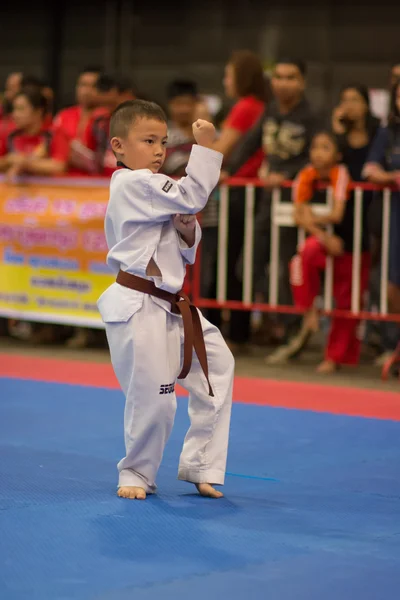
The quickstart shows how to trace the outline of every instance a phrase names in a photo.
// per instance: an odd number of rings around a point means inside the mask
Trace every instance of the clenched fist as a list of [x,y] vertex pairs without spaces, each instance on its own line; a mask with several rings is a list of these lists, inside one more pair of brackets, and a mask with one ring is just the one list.
[[174,226],[188,246],[188,247],[192,247],[195,242],[196,233],[195,235],[196,227],[196,215],[186,215],[176,214],[173,218],[173,222]]
[[198,119],[193,125],[193,134],[195,139],[198,144],[207,148],[212,148],[214,141],[215,141],[216,133],[214,125],[206,120]]

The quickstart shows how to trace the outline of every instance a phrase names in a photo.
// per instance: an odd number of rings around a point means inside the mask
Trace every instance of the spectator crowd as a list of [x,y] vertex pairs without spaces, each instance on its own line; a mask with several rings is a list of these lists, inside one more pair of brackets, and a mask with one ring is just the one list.
[[[225,156],[221,182],[232,176],[263,179],[263,188],[257,188],[254,240],[254,297],[261,302],[268,299],[272,191],[290,179],[294,185],[281,188],[282,201],[293,202],[295,223],[307,233],[306,242],[299,248],[297,227],[281,227],[279,278],[279,304],[296,305],[305,316],[288,315],[264,316],[259,331],[254,335],[250,311],[231,311],[229,321],[223,323],[224,331],[235,353],[247,352],[250,342],[264,343],[273,341],[280,346],[265,359],[271,364],[280,364],[298,355],[319,327],[316,299],[319,293],[321,271],[325,270],[328,256],[334,257],[333,294],[336,308],[350,310],[354,243],[355,198],[351,182],[368,182],[392,188],[390,221],[388,302],[390,313],[400,313],[400,125],[400,63],[393,66],[388,83],[391,106],[383,123],[371,113],[369,90],[356,82],[345,83],[331,114],[317,116],[307,96],[307,68],[302,61],[286,58],[278,60],[270,76],[265,76],[260,58],[250,51],[234,52],[226,66],[222,84],[229,109],[213,114],[205,96],[201,95],[195,81],[180,79],[171,82],[167,89],[167,110],[169,118],[169,136],[164,173],[174,177],[183,175],[194,139],[191,126],[196,117],[213,120],[219,132],[214,147]],[[100,67],[91,66],[83,69],[76,82],[76,104],[53,115],[54,94],[50,87],[38,79],[22,72],[10,74],[6,80],[0,113],[0,171],[10,183],[23,174],[46,176],[110,176],[117,167],[109,142],[109,123],[112,112],[119,104],[142,96],[129,78],[104,72]],[[382,247],[382,194],[370,190],[363,195],[360,289],[370,309],[380,305],[380,258]],[[227,275],[227,296],[229,300],[241,300],[245,215],[244,188],[232,187],[229,197]],[[318,368],[320,373],[332,373],[344,364],[357,364],[360,358],[361,342],[357,320],[332,318],[324,358]],[[203,237],[201,292],[204,297],[215,299],[219,193],[217,188],[202,215]],[[377,325],[369,324],[364,341],[376,350],[379,363],[395,350],[399,337],[397,325],[388,322]],[[330,211],[323,216],[314,208],[326,200],[320,184],[330,185],[334,193]],[[53,339],[55,327],[32,326],[30,332],[38,340]],[[69,340],[77,345],[90,343],[90,332],[77,330]],[[221,327],[224,314],[218,309],[209,309],[206,316]],[[18,335],[18,323],[9,327],[9,334]]]

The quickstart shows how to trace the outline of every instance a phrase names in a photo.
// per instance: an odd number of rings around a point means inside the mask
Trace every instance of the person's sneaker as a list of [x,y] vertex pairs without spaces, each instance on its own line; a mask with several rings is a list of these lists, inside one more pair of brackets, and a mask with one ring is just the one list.
[[393,350],[391,351],[386,351],[377,357],[374,362],[374,365],[378,367],[383,367],[386,362],[391,358],[394,352]]
[[286,364],[289,360],[298,356],[304,349],[313,334],[313,331],[309,329],[304,328],[285,345],[278,348],[268,356],[265,359],[266,364],[273,365]]
[[33,334],[33,324],[30,322],[19,320],[9,320],[8,325],[8,332],[10,336],[16,339],[24,341],[29,341]]
[[74,333],[72,337],[66,341],[66,346],[71,349],[80,349],[87,348],[89,344],[90,334],[90,330],[86,328],[77,328]]

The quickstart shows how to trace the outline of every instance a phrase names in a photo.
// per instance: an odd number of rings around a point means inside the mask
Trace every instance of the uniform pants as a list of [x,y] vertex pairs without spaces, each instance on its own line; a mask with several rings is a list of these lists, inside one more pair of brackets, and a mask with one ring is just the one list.
[[[181,317],[170,313],[159,305],[149,296],[145,295],[142,307],[126,322],[106,323],[106,331],[114,370],[126,398],[124,421],[126,456],[118,463],[119,486],[140,486],[150,493],[156,490],[156,478],[166,444],[173,426],[176,409],[176,398],[174,388],[182,364],[183,328]],[[189,393],[189,408],[190,426],[185,439],[179,465],[178,478],[195,483],[224,484],[231,410],[234,360],[219,331],[201,316],[201,320],[207,352],[210,382],[215,396],[209,396],[206,379],[194,352],[191,372],[180,383]]]
[[[325,271],[327,254],[321,243],[315,237],[309,237],[299,252],[292,260],[290,264],[290,279],[295,305],[306,310],[312,307],[314,300],[318,294],[320,289],[321,272]],[[326,358],[338,364],[346,364],[353,365],[358,363],[360,354],[361,342],[357,335],[358,320],[337,317],[333,317],[326,350]],[[351,306],[352,269],[353,254],[346,252],[341,256],[334,258],[333,291],[336,309],[350,310]],[[368,286],[370,259],[369,253],[363,253],[361,263],[360,291],[362,296]]]

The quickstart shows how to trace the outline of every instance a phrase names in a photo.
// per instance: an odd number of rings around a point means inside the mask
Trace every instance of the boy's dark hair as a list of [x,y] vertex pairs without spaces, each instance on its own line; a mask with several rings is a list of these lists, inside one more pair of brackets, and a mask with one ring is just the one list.
[[111,89],[116,88],[118,89],[118,86],[117,81],[115,77],[109,74],[104,73],[100,73],[95,85],[98,91],[103,92],[109,92]]
[[182,96],[191,96],[195,98],[198,96],[198,90],[197,86],[195,82],[190,80],[185,80],[175,80],[170,83],[167,88],[167,96],[169,101],[177,97]]
[[107,92],[113,89],[117,89],[118,93],[130,92],[135,93],[135,86],[130,78],[126,76],[117,74],[104,73],[100,73],[100,74],[96,83],[96,88],[101,92]]
[[264,102],[267,100],[267,82],[261,61],[257,54],[248,50],[240,50],[234,52],[231,56],[229,63],[233,68],[235,76],[235,85],[237,94],[239,98],[251,95]]
[[341,145],[337,135],[330,129],[328,128],[323,128],[316,130],[313,136],[312,135],[311,145],[312,143],[316,137],[323,135],[329,138],[336,148],[339,153],[341,153]]
[[22,77],[21,84],[21,88],[28,88],[32,89],[35,88],[40,90],[47,85],[46,84],[41,78],[40,78],[33,75],[25,75]]
[[134,82],[133,82],[131,78],[125,75],[118,75],[116,78],[116,84],[119,92],[122,93],[127,92],[131,92],[136,95],[136,86]]
[[102,67],[101,67],[97,65],[87,65],[89,66],[85,66],[80,72],[80,74],[92,73],[100,75],[103,71]]
[[167,124],[167,118],[163,110],[160,106],[153,102],[138,99],[136,100],[130,100],[119,105],[114,111],[111,116],[110,125],[110,138],[117,137],[126,137],[130,127],[134,124],[136,120],[141,118],[154,119]]
[[15,97],[16,98],[23,96],[27,99],[30,105],[36,110],[41,110],[43,116],[46,114],[48,106],[46,99],[38,88],[32,87],[27,86],[27,87],[18,92]]
[[292,65],[296,67],[299,71],[301,75],[305,78],[307,74],[307,67],[305,62],[299,59],[294,59],[290,57],[283,57],[276,61],[276,65],[283,64]]

